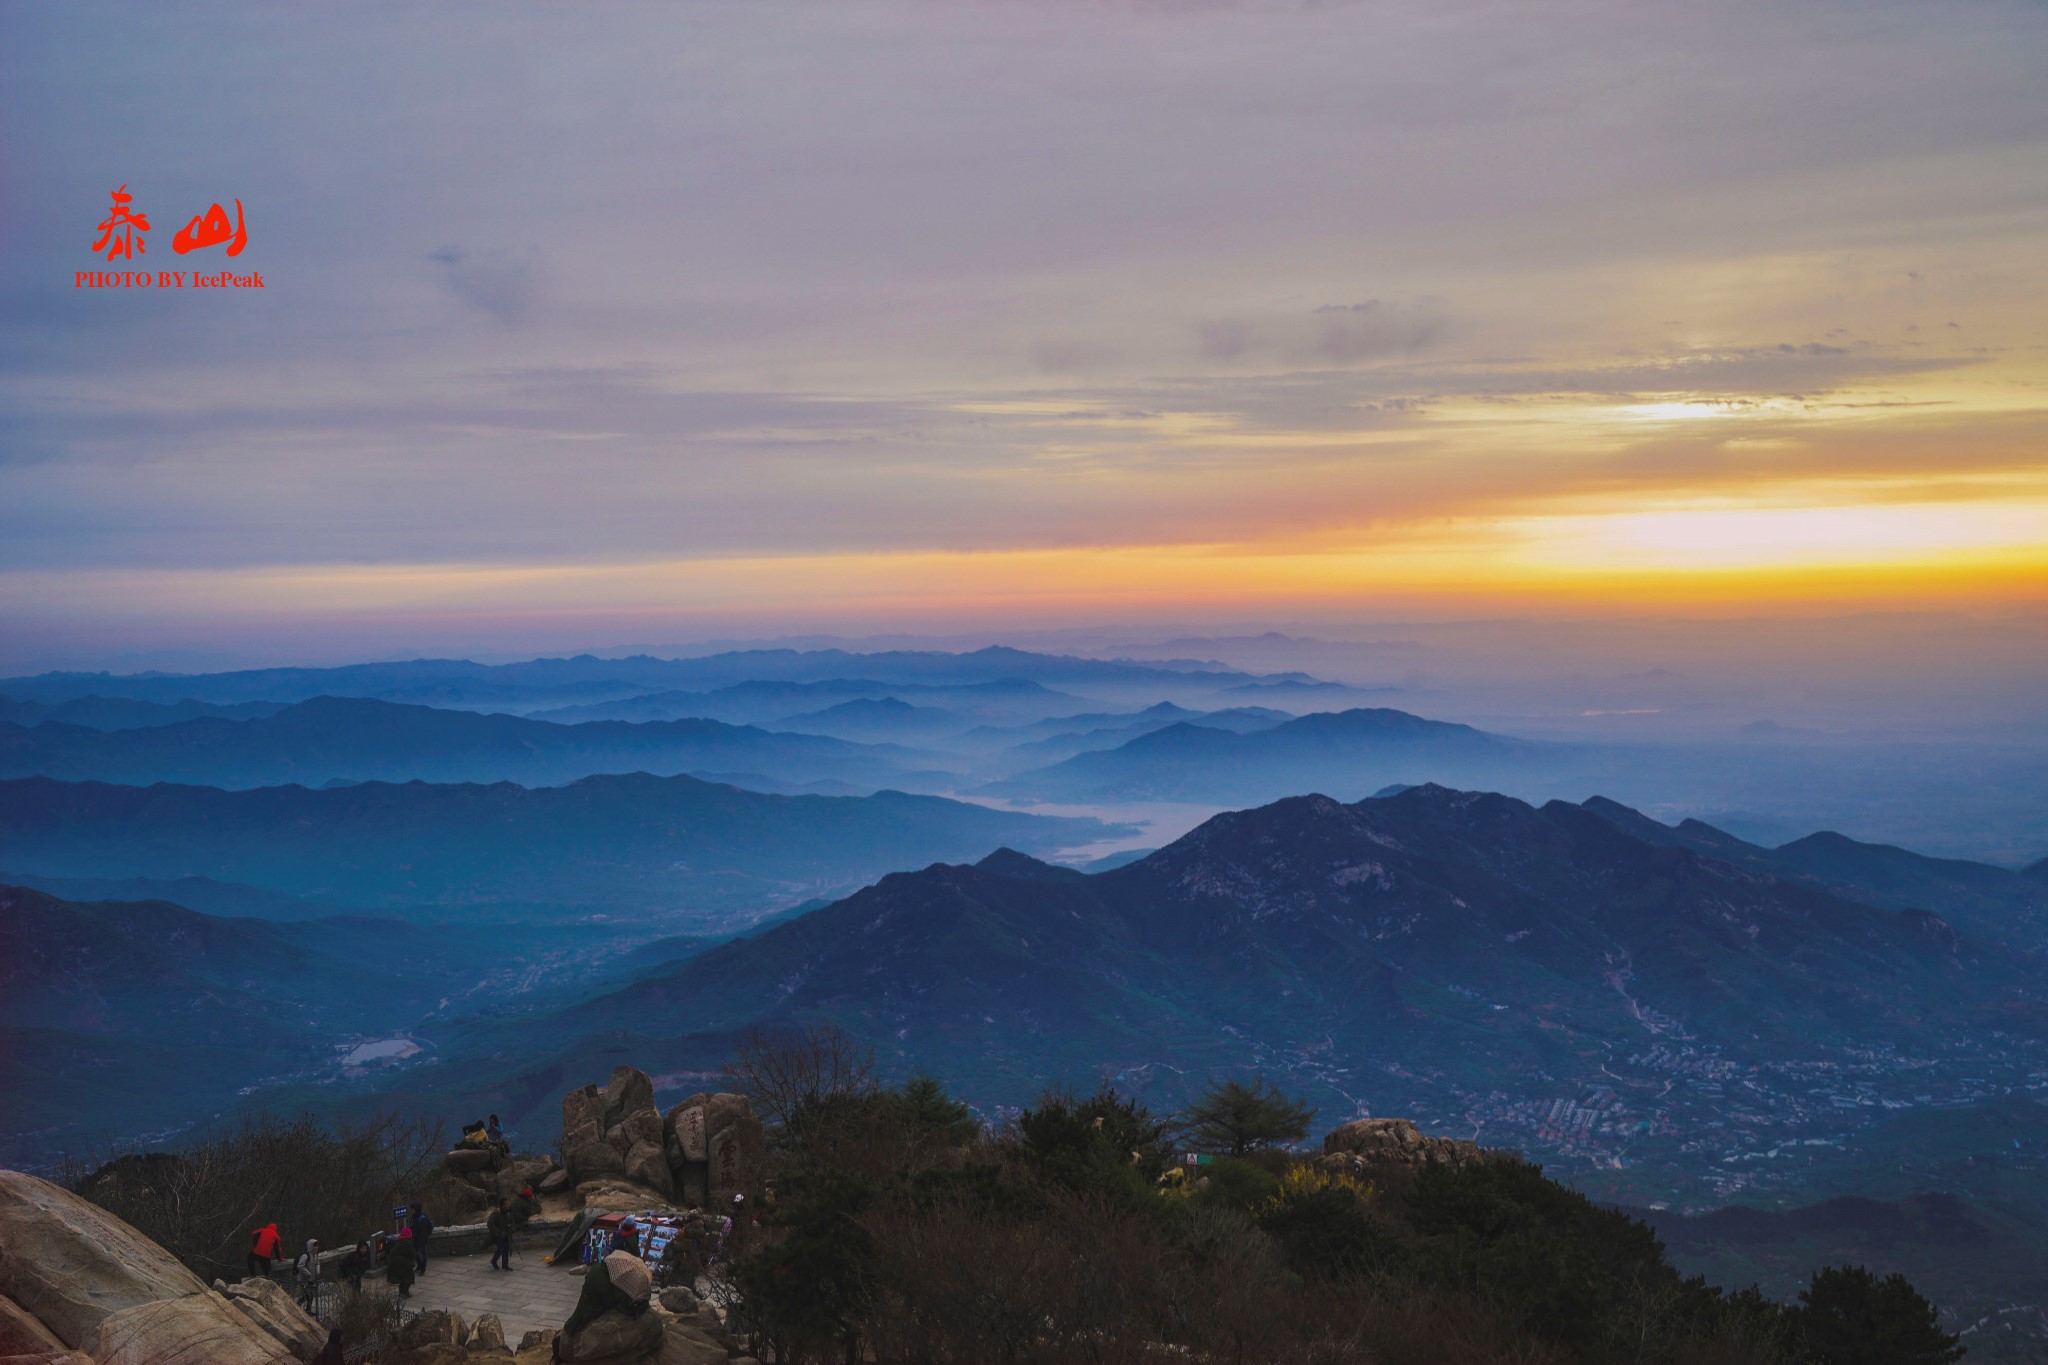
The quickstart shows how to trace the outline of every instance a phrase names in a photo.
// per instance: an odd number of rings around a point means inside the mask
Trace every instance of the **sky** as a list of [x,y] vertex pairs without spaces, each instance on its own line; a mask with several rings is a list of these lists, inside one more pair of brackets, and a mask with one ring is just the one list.
[[[882,0],[825,4],[49,5],[0,0],[0,667],[92,666],[178,646],[276,658],[692,636],[1211,621],[1944,614],[2038,630],[2048,587],[2048,10],[2033,0],[1209,4]],[[79,271],[260,272],[263,288],[79,288]],[[143,256],[110,263],[91,248],[118,186],[151,221]],[[177,229],[239,199],[248,245],[175,252]]]

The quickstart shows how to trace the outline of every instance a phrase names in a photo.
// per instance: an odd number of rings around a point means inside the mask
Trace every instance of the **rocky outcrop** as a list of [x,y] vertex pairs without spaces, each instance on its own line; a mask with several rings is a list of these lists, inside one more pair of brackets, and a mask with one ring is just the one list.
[[204,1292],[137,1305],[109,1314],[98,1323],[91,1351],[96,1365],[291,1365],[297,1358],[216,1293]]
[[325,1346],[327,1331],[296,1302],[283,1286],[266,1278],[251,1278],[227,1287],[224,1293],[231,1305],[302,1361],[309,1361]]
[[724,1207],[734,1195],[755,1188],[766,1153],[765,1130],[744,1095],[706,1091],[689,1096],[663,1116],[655,1106],[652,1080],[643,1071],[619,1066],[604,1087],[592,1085],[571,1092],[563,1098],[562,1179],[546,1173],[537,1187],[543,1192],[574,1184],[593,1205],[600,1191],[652,1191],[658,1203],[682,1202],[707,1207]]
[[0,1171],[0,1291],[69,1348],[93,1350],[101,1324],[114,1314],[166,1300],[205,1295],[225,1309],[200,1280],[161,1247],[112,1214],[48,1182],[19,1172]]
[[592,1085],[570,1093],[563,1100],[562,1158],[575,1184],[607,1176],[620,1176],[673,1197],[673,1179],[662,1150],[662,1116],[654,1104],[652,1079],[634,1067],[617,1067],[604,1088]]
[[1335,1160],[1349,1169],[1417,1168],[1434,1162],[1465,1166],[1499,1156],[1469,1141],[1423,1135],[1411,1120],[1393,1118],[1369,1118],[1351,1121],[1324,1136],[1324,1162]]

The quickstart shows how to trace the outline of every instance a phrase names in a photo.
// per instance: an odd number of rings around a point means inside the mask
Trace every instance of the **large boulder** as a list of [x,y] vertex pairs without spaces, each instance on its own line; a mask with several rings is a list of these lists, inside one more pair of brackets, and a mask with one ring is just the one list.
[[604,1140],[605,1091],[593,1083],[570,1092],[562,1100],[562,1132],[560,1148],[564,1164],[575,1180],[585,1179],[578,1158],[587,1159],[586,1152],[609,1147]]
[[673,1195],[674,1177],[659,1143],[642,1141],[633,1145],[626,1154],[624,1175],[630,1180],[661,1192],[665,1201]]
[[4,1295],[0,1295],[0,1359],[14,1355],[58,1354],[66,1349],[66,1344],[59,1339],[32,1314]]
[[665,1324],[660,1351],[656,1359],[657,1365],[728,1365],[728,1349],[696,1328],[684,1322],[671,1320]]
[[687,1162],[703,1162],[707,1160],[708,1129],[705,1106],[687,1100],[671,1109],[664,1123],[665,1147],[671,1163],[677,1165]]
[[745,1096],[726,1092],[702,1092],[689,1096],[671,1109],[664,1125],[664,1148],[678,1189],[687,1201],[723,1209],[735,1194],[757,1188],[766,1150],[765,1130]]
[[484,1313],[477,1320],[471,1332],[468,1344],[473,1348],[484,1350],[506,1350],[507,1346],[499,1317],[493,1313]]
[[447,1171],[459,1176],[479,1172],[487,1172],[497,1169],[500,1159],[498,1153],[490,1148],[469,1147],[452,1150],[446,1154],[443,1165]]
[[299,1358],[233,1308],[219,1293],[203,1292],[121,1308],[98,1321],[91,1350],[96,1365],[291,1365]]
[[570,1143],[565,1138],[564,1159],[573,1180],[578,1183],[610,1175],[623,1175],[625,1170],[625,1153],[600,1136],[589,1141]]
[[629,1066],[614,1067],[603,1093],[606,1099],[604,1125],[608,1129],[628,1119],[646,1113],[658,1113],[655,1106],[653,1080],[644,1072]]
[[93,1350],[101,1324],[112,1315],[161,1301],[208,1295],[206,1286],[167,1251],[114,1215],[48,1182],[19,1172],[0,1170],[0,1290],[69,1348]]
[[603,1362],[607,1365],[622,1365],[626,1362],[651,1361],[663,1347],[665,1318],[651,1310],[632,1315],[615,1309],[589,1323],[572,1337],[562,1340],[562,1359],[582,1365],[586,1362]]
[[617,1067],[604,1087],[586,1086],[563,1097],[562,1159],[572,1182],[578,1183],[609,1176],[623,1176],[655,1190],[664,1202],[673,1197],[674,1179],[663,1151],[664,1133],[663,1118],[654,1103],[652,1079],[634,1067]]
[[481,1216],[493,1205],[493,1197],[462,1179],[443,1174],[431,1183],[421,1195],[421,1201],[437,1225],[448,1226],[481,1220]]
[[635,1212],[661,1206],[666,1198],[657,1190],[621,1177],[613,1177],[584,1182],[576,1187],[584,1208],[610,1212]]
[[461,1347],[465,1342],[469,1328],[461,1314],[450,1310],[434,1309],[423,1311],[404,1323],[398,1335],[402,1345],[417,1349],[439,1346]]
[[524,1188],[531,1186],[538,1187],[555,1169],[555,1163],[551,1157],[522,1156],[513,1158],[495,1177],[494,1190],[501,1197],[515,1197]]
[[298,1304],[283,1286],[267,1278],[251,1278],[227,1287],[224,1294],[232,1305],[301,1360],[310,1361],[325,1346],[327,1331]]

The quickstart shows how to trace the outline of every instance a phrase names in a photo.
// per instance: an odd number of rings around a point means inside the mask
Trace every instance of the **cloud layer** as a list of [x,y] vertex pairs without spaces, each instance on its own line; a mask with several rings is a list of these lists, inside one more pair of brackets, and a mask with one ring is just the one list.
[[[1815,3],[924,4],[362,8],[12,6],[0,11],[0,313],[0,623],[29,633],[101,619],[115,636],[152,575],[197,576],[162,612],[218,621],[336,611],[306,584],[370,570],[416,586],[378,611],[489,611],[515,623],[537,574],[593,610],[626,598],[698,613],[719,604],[669,594],[675,564],[870,564],[875,622],[986,610],[958,593],[960,555],[1002,554],[997,596],[1104,610],[1152,588],[1102,578],[1113,566],[1249,555],[1274,607],[1371,592],[1332,564],[1430,561],[1404,591],[1511,596],[1554,529],[1596,518],[1826,510],[1834,559],[1794,556],[1822,599],[1851,592],[1858,564],[1933,574],[1950,600],[2038,600],[2048,544],[2010,545],[2014,512],[2048,504],[2043,388],[2048,246],[2048,14],[2029,4]],[[111,188],[124,182],[160,224],[241,198],[263,291],[74,289]],[[1620,533],[1534,566],[1594,601],[1605,583],[1687,570]],[[804,602],[800,571],[728,569],[729,601],[770,617]],[[1771,545],[1737,533],[1750,559],[1702,550],[1703,575],[1771,566]],[[1937,507],[1888,558],[1897,523],[1841,509]],[[219,269],[157,231],[149,269]]]

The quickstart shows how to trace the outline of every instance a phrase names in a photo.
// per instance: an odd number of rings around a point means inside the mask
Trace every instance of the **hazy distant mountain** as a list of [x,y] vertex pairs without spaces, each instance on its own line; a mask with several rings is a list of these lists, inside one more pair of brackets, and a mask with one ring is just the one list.
[[671,691],[646,694],[611,702],[564,707],[535,713],[534,718],[567,723],[606,719],[641,721],[702,717],[742,724],[766,724],[795,713],[825,708],[841,700],[867,698],[912,698],[970,716],[1007,719],[1032,718],[1085,700],[1025,679],[1001,679],[961,685],[934,685],[836,678],[810,682],[750,681],[705,692]]
[[821,710],[783,717],[769,727],[778,731],[823,734],[856,741],[917,743],[960,732],[971,724],[970,719],[947,709],[912,704],[891,696],[848,700]]
[[1026,1099],[1040,1083],[1102,1067],[1171,1089],[1216,1067],[1285,1066],[1324,1097],[1401,1090],[1400,1076],[1453,1075],[1459,1088],[1585,1083],[1660,1038],[1717,1056],[1824,1060],[1852,1047],[1936,1047],[1984,1028],[2025,975],[1923,912],[1883,911],[1630,835],[1585,809],[1425,786],[1350,806],[1314,796],[1221,816],[1139,862],[1089,877],[1004,850],[976,864],[894,874],[838,903],[711,951],[622,995],[590,1002],[551,1028],[712,1033],[779,1016],[834,1016],[917,1065],[968,1083],[983,1101]]
[[56,703],[20,701],[0,695],[0,723],[29,727],[49,721],[100,730],[116,730],[164,725],[201,718],[246,719],[274,714],[283,708],[280,703],[256,702],[218,705],[188,700],[167,704],[123,698],[87,696]]
[[[1242,707],[1210,712],[1189,711],[1165,702],[1130,717],[1070,717],[1067,722],[1128,720],[1127,724],[1103,724],[1091,729],[1056,729],[1053,733],[1012,746],[1000,755],[1001,764],[1011,770],[1034,768],[1085,752],[1115,749],[1133,739],[1184,723],[1210,730],[1221,730],[1242,734],[1269,729],[1295,719],[1290,713],[1255,707]],[[982,738],[1005,732],[985,729],[975,733]],[[1049,723],[1021,728],[1041,732]]]
[[235,919],[293,921],[332,917],[348,913],[347,908],[308,900],[271,890],[196,876],[167,879],[146,878],[53,877],[0,869],[0,884],[30,888],[67,902],[120,902],[164,901],[206,915]]
[[894,791],[862,798],[766,795],[680,777],[631,775],[587,778],[563,787],[373,782],[322,791],[290,786],[241,791],[163,784],[146,788],[32,779],[0,782],[0,864],[52,877],[210,877],[350,906],[539,902],[671,914],[695,924],[760,913],[816,896],[844,892],[894,868],[980,855],[1004,843],[1046,852],[1104,837],[1110,828],[1091,820],[1049,819]]
[[566,723],[607,720],[642,722],[697,717],[751,725],[776,718],[806,706],[822,707],[844,699],[888,695],[890,684],[864,679],[829,679],[815,682],[752,681],[704,692],[671,690],[637,695],[612,701],[567,706],[535,713],[534,718]]
[[525,700],[524,710],[558,696],[559,704],[665,690],[708,690],[751,681],[805,682],[847,677],[953,686],[1019,678],[1052,687],[1087,686],[1116,690],[1142,687],[1217,688],[1252,681],[1252,675],[1230,670],[1193,669],[1124,660],[1101,660],[994,647],[963,653],[933,651],[745,650],[677,660],[640,656],[607,660],[589,655],[492,665],[463,660],[417,660],[323,668],[280,668],[191,675],[160,674],[56,673],[0,680],[0,694],[49,703],[89,695],[169,702],[191,699],[213,702],[306,700],[318,696],[434,698],[444,705],[483,705],[513,696]]
[[[1051,716],[1023,725],[978,727],[961,738],[972,743],[1022,746],[1044,740],[1070,741],[1081,736],[1097,739],[1115,735],[1131,738],[1183,722],[1211,728],[1244,732],[1271,727],[1296,718],[1291,712],[1259,707],[1237,707],[1211,711],[1192,709],[1165,700],[1133,712],[1101,712]],[[1114,747],[1093,743],[1088,747]]]
[[1238,699],[1251,704],[1303,704],[1326,709],[1334,705],[1398,692],[1404,689],[1388,685],[1364,687],[1334,682],[1312,680],[1298,677],[1246,683],[1224,688],[1216,694],[1220,697]]
[[1207,721],[1169,725],[1104,751],[1082,753],[1066,761],[989,784],[989,793],[1061,801],[1160,799],[1231,805],[1252,804],[1310,788],[1357,796],[1400,781],[1497,779],[1545,760],[1548,747],[1383,708],[1312,714],[1245,734],[1208,727]]
[[756,771],[787,781],[841,780],[868,788],[925,786],[919,756],[820,736],[776,733],[709,720],[563,725],[521,717],[397,704],[376,700],[321,697],[252,720],[203,719],[111,733],[49,722],[32,728],[0,725],[0,777],[48,776],[71,780],[141,783],[168,781],[231,787],[327,783],[330,779],[555,784],[594,774],[643,771],[669,775],[697,770]]

